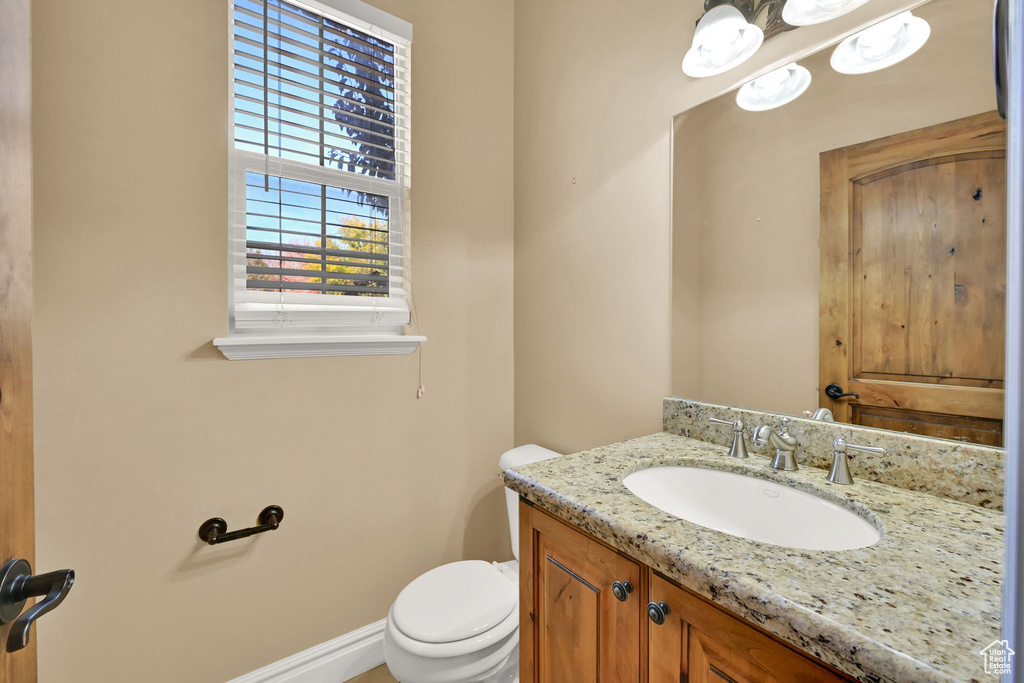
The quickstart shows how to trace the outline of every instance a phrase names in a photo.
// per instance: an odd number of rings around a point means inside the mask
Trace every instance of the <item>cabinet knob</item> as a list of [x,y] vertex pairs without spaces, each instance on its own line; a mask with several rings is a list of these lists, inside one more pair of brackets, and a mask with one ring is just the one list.
[[669,606],[663,601],[661,602],[650,602],[647,607],[649,618],[657,625],[662,625],[665,623],[666,617],[670,612]]
[[625,602],[627,600],[629,595],[633,590],[632,584],[628,581],[623,582],[615,581],[612,586],[612,591],[615,598],[621,602]]

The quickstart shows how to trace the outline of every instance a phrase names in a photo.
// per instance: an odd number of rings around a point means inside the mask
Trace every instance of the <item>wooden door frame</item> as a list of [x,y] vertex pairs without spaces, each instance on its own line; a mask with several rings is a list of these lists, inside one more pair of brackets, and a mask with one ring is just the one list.
[[1002,615],[1002,636],[1018,654],[1013,673],[1002,675],[1002,683],[1024,683],[1024,586],[1024,525],[1022,503],[1024,492],[1024,366],[1024,0],[1008,0],[1008,75],[1007,212],[1007,329],[1005,395],[1004,442],[1006,451],[1005,494],[1006,531],[1005,538],[1005,570]]
[[[908,164],[941,156],[1006,150],[1005,124],[996,112],[989,112],[821,153],[820,158],[820,186],[819,387],[819,405],[831,408],[838,422],[852,422],[851,405],[844,401],[834,401],[825,394],[825,386],[837,383],[846,391],[861,394],[860,404],[879,407],[908,406],[900,398],[908,389],[920,393],[919,386],[897,381],[854,379],[848,340],[853,339],[854,313],[850,304],[853,288],[851,262],[853,251],[853,190],[855,181]],[[935,383],[927,388],[927,403],[915,405],[913,410],[997,419],[1003,417],[1003,390],[980,387],[945,386]],[[937,149],[935,140],[943,141]]]
[[[32,302],[32,205],[30,11],[30,0],[0,0],[0,563],[17,557],[34,561],[34,512],[31,324]],[[26,649],[9,655],[3,647],[10,627],[5,625],[0,631],[0,683],[33,683],[36,679],[36,649],[34,636]]]

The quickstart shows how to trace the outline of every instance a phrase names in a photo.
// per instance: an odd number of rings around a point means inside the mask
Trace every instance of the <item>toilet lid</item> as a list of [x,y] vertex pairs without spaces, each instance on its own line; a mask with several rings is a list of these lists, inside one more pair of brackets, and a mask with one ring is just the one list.
[[392,617],[397,628],[411,639],[429,643],[446,643],[466,639],[485,632],[495,627],[511,613],[518,601],[518,586],[489,563],[482,561],[461,561],[440,566],[418,577],[401,591],[392,607]]

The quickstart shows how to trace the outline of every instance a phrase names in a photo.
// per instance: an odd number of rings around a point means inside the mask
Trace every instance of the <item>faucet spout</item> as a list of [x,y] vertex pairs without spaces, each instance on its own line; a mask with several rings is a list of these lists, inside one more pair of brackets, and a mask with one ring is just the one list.
[[799,469],[795,454],[798,444],[796,437],[788,433],[788,418],[782,418],[783,424],[780,432],[776,433],[768,426],[762,426],[755,429],[753,433],[753,442],[759,446],[770,445],[775,448],[775,455],[772,460],[771,467],[778,470],[794,471]]

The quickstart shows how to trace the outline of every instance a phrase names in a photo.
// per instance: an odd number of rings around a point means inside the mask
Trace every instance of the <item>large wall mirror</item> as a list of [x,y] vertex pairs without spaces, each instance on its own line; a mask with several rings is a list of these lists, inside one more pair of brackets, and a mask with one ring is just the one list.
[[812,77],[803,95],[779,108],[752,112],[739,107],[734,91],[677,116],[674,122],[673,223],[673,395],[794,415],[808,415],[824,407],[839,421],[995,446],[1002,446],[1005,268],[1005,124],[998,116],[992,74],[992,4],[987,0],[932,0],[912,11],[931,28],[926,44],[908,58],[880,70],[849,76],[831,67],[834,46],[798,61]]

